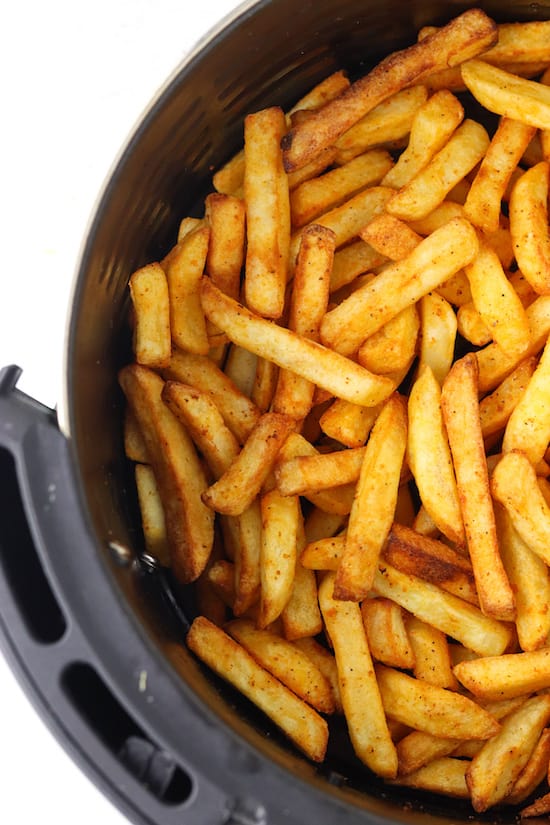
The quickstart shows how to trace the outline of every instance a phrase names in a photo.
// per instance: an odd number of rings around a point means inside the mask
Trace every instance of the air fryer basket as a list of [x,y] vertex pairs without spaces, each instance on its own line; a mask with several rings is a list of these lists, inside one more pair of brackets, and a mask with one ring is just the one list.
[[[6,368],[0,375],[0,481],[3,492],[0,516],[0,637],[13,666],[52,729],[88,773],[133,821],[153,825],[180,824],[346,822],[435,824],[472,820],[470,808],[455,802],[390,791],[355,760],[344,735],[333,731],[327,763],[317,768],[310,764],[245,700],[202,668],[182,645],[176,655],[172,642],[181,642],[193,613],[192,597],[177,590],[169,576],[144,559],[131,476],[122,451],[122,400],[116,379],[117,370],[130,359],[127,282],[132,270],[163,255],[173,242],[179,220],[187,214],[198,214],[211,172],[240,147],[244,114],[271,104],[289,105],[321,78],[343,66],[355,77],[390,51],[410,44],[421,25],[442,22],[476,4],[500,21],[550,17],[550,2],[437,2],[433,0],[262,0],[245,4],[189,58],[148,111],[123,152],[102,195],[83,248],[69,324],[66,363],[66,389],[60,426],[54,414],[17,390],[18,368]],[[487,818],[511,823],[514,814],[505,811]]]

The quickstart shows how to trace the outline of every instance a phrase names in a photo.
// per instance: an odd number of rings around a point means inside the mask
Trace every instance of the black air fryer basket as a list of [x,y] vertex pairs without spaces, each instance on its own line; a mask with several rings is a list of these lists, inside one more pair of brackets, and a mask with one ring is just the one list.
[[[122,450],[122,399],[116,379],[118,369],[131,359],[127,285],[129,274],[142,264],[161,258],[171,246],[181,216],[199,213],[211,171],[230,157],[241,145],[244,114],[275,103],[287,107],[314,84],[340,67],[357,77],[390,51],[412,44],[421,25],[443,23],[470,6],[479,5],[498,21],[550,18],[550,2],[506,2],[466,3],[453,0],[262,0],[243,4],[181,68],[149,110],[126,147],[104,191],[86,239],[76,279],[67,339],[65,393],[58,417],[17,390],[18,367],[5,367],[0,377],[0,638],[16,673],[56,736],[93,780],[133,822],[151,825],[270,825],[316,823],[409,823],[417,825],[472,821],[469,806],[387,789],[354,759],[343,731],[334,730],[326,763],[316,767],[302,757],[250,703],[205,670],[183,646],[174,659],[173,641],[182,641],[193,614],[193,601],[144,555],[131,472]],[[513,822],[514,815],[504,812],[500,821]]]

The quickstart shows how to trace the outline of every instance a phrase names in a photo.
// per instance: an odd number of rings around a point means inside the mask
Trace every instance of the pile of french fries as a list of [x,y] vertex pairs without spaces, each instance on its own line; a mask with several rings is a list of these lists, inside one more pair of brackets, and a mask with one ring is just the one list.
[[[388,783],[469,800],[477,813],[499,805],[518,805],[523,816],[549,815],[550,697],[550,248],[547,211],[550,152],[550,22],[498,24],[473,8],[441,28],[424,28],[415,44],[390,56],[353,84],[339,71],[316,86],[287,113],[274,106],[246,116],[243,149],[215,173],[203,216],[183,218],[176,243],[163,260],[145,265],[130,276],[135,360],[118,375],[127,402],[125,452],[135,465],[146,548],[184,584],[194,583],[199,611],[185,641],[192,652],[257,705],[311,761],[321,762],[326,755],[330,715],[343,715],[357,759]],[[472,96],[477,102],[475,119],[463,111]]]

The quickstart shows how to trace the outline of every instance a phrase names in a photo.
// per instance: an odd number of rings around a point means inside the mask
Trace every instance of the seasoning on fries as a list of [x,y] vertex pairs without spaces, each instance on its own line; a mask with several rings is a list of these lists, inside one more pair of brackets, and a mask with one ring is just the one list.
[[[248,114],[244,127],[244,148],[215,173],[202,217],[183,216],[174,246],[160,262],[147,263],[130,276],[135,363],[123,367],[118,378],[127,400],[123,448],[134,463],[145,549],[184,583],[196,585],[197,614],[185,640],[192,653],[259,707],[310,760],[321,762],[339,716],[358,760],[389,784],[470,801],[473,813],[511,805],[525,817],[549,814],[550,763],[550,237],[547,212],[550,132],[550,22],[496,24],[480,9],[470,9],[442,27],[423,27],[416,43],[388,57],[353,83],[339,70],[313,88],[285,114],[277,105]],[[181,646],[169,650],[177,668],[184,670]]]

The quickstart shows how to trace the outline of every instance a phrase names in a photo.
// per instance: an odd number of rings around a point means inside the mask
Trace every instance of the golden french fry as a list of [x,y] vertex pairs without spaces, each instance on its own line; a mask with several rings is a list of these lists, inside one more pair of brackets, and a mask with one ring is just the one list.
[[406,137],[410,131],[414,117],[419,108],[427,99],[427,92],[423,85],[415,85],[397,92],[376,106],[343,134],[338,139],[335,144],[337,151],[336,162],[344,163],[373,147],[392,143]]
[[470,354],[455,362],[444,383],[441,396],[441,405],[452,455],[465,531],[482,611],[488,615],[504,620],[513,620],[515,616],[514,596],[500,557],[483,440],[479,418],[479,410],[477,376],[477,362],[474,354]]
[[521,818],[538,817],[546,817],[550,812],[550,792],[539,797],[531,804],[521,810]]
[[525,454],[515,449],[504,454],[494,470],[491,480],[491,491],[496,500],[502,503],[508,512],[515,528],[527,546],[541,558],[546,564],[550,564],[550,509],[538,485],[535,469]]
[[403,309],[412,304],[445,281],[475,257],[478,247],[477,237],[471,225],[462,219],[454,219],[426,238],[405,258],[389,266],[371,282],[359,288],[346,300],[326,314],[321,326],[321,339],[324,344],[332,347],[342,354],[349,355],[356,351],[365,339],[376,332]]
[[317,582],[314,572],[303,566],[299,557],[305,545],[305,537],[303,533],[303,525],[300,519],[296,551],[297,555],[291,594],[282,612],[281,617],[285,638],[294,641],[302,638],[315,636],[322,632],[323,627],[317,596]]
[[534,793],[547,775],[548,766],[550,758],[550,729],[545,728],[542,732],[540,737],[532,752],[526,765],[515,782],[511,792],[505,797],[505,805],[516,805],[524,801]]
[[336,399],[322,415],[319,422],[323,433],[350,448],[360,447],[364,445],[380,411],[380,406],[370,407],[365,407]]
[[386,257],[361,240],[347,244],[336,252],[334,256],[333,266],[330,278],[330,292],[333,293],[350,284],[360,275],[372,271],[387,261]]
[[542,695],[530,698],[517,710],[504,719],[500,731],[481,750],[473,759],[467,771],[466,778],[473,806],[477,812],[482,812],[503,800],[511,790],[525,767],[543,729],[550,719],[550,695]]
[[416,662],[405,624],[403,612],[401,607],[388,599],[382,598],[366,598],[361,605],[361,611],[370,651],[374,660],[393,667],[408,669],[412,668]]
[[411,773],[405,776],[400,776],[395,780],[391,784],[429,791],[447,796],[465,799],[469,799],[469,792],[466,782],[466,772],[468,764],[465,760],[442,756]]
[[133,344],[136,361],[144,366],[155,368],[166,366],[170,359],[171,353],[170,316],[170,305],[167,280],[162,267],[156,262],[140,268],[131,275],[129,285],[135,318],[134,337]]
[[215,672],[233,685],[272,719],[294,743],[301,750],[314,761],[321,762],[325,755],[328,738],[328,729],[326,721],[313,709],[268,672],[240,645],[222,630],[203,617],[199,617],[194,620],[186,640],[188,647]]
[[278,461],[275,467],[275,475],[278,489],[282,495],[300,495],[310,490],[323,490],[344,484],[356,482],[359,477],[365,453],[365,447],[347,449],[312,455],[304,455]]
[[502,447],[504,453],[512,450],[519,450],[525,453],[534,466],[544,458],[550,439],[550,346],[547,342],[538,365],[528,383],[523,394],[511,414],[506,426]]
[[223,371],[226,377],[231,380],[239,391],[250,399],[252,394],[256,376],[258,359],[257,355],[241,347],[232,344],[229,347]]
[[493,340],[492,332],[491,331],[476,308],[473,302],[469,303],[459,307],[456,316],[458,334],[467,341],[477,347],[485,346]]
[[319,602],[328,633],[332,643],[337,664],[341,699],[353,747],[358,758],[379,775],[388,778],[394,778],[397,773],[397,754],[389,732],[359,607],[357,603],[340,601],[334,598],[334,574],[326,574],[319,587]]
[[189,234],[197,229],[200,229],[207,226],[206,220],[187,216],[182,219],[178,229],[177,242],[178,244]]
[[240,616],[246,613],[259,599],[261,580],[260,564],[262,529],[262,524],[259,499],[255,498],[243,512],[236,516],[223,515],[220,519],[221,526],[227,552],[234,561],[234,593],[233,602],[231,606],[234,614]]
[[332,692],[335,711],[337,713],[343,713],[343,709],[340,694],[338,678],[338,673],[335,659],[332,653],[325,647],[311,637],[305,637],[294,640],[293,644],[308,655],[313,662],[323,674],[329,683]]
[[455,185],[461,181],[476,165],[484,155],[489,144],[489,138],[484,128],[475,121],[467,119],[456,130],[445,146],[406,184],[394,196],[387,204],[387,211],[394,216],[406,221],[418,220],[427,216],[444,201]]
[[271,107],[245,117],[245,150],[244,190],[246,207],[247,243],[244,289],[247,305],[261,316],[277,319],[283,313],[287,273],[290,236],[290,211],[287,179],[282,166],[282,159],[279,145],[286,128],[285,115],[279,107]]
[[276,390],[279,373],[278,366],[271,361],[263,358],[258,358],[256,362],[256,371],[253,385],[251,393],[251,400],[258,408],[263,413],[268,411],[272,406],[273,398]]
[[383,556],[393,567],[405,573],[417,576],[475,605],[479,605],[471,563],[467,557],[437,539],[421,534],[414,529],[398,523],[394,523],[388,537]]
[[420,324],[418,312],[414,304],[405,308],[365,341],[358,350],[357,359],[360,364],[375,374],[390,374],[402,371],[407,372],[415,357]]
[[486,232],[495,232],[499,227],[501,212],[501,203],[512,175],[535,132],[535,128],[503,116],[500,122],[471,185],[464,206],[465,215],[473,224]]
[[452,541],[460,545],[465,544],[465,531],[448,439],[445,429],[441,404],[441,389],[431,369],[426,365],[419,374],[410,392],[408,408],[408,427],[407,460],[416,482],[422,503],[440,531]]
[[407,437],[406,407],[403,398],[395,394],[386,402],[375,423],[365,450],[346,535],[344,551],[338,568],[334,590],[335,598],[358,601],[366,596],[372,585],[381,551],[390,530],[394,515]]
[[512,632],[509,625],[485,615],[476,607],[430,583],[412,575],[400,572],[384,560],[380,564],[372,587],[377,594],[393,600],[414,615],[441,630],[449,636],[480,655],[497,657],[504,652],[512,637]]
[[394,388],[394,382],[383,376],[375,376],[355,363],[319,344],[269,322],[250,312],[236,302],[224,295],[205,277],[202,287],[202,299],[205,312],[214,323],[225,331],[233,342],[246,347],[260,356],[265,357],[282,367],[291,370],[341,398],[368,406],[374,406],[389,396]]
[[478,9],[471,9],[453,20],[439,31],[422,41],[382,61],[368,74],[354,83],[334,101],[330,102],[306,121],[288,132],[283,141],[285,168],[289,171],[302,165],[324,148],[329,145],[368,112],[392,94],[407,86],[418,83],[435,71],[458,64],[483,52],[497,40],[496,24]]
[[170,567],[170,552],[167,539],[164,513],[162,503],[152,468],[145,464],[137,464],[135,468],[135,479],[146,551],[166,567]]
[[257,629],[252,621],[244,619],[236,619],[226,624],[225,631],[249,652],[258,663],[284,684],[298,696],[319,711],[329,714],[334,712],[333,695],[329,684],[323,675],[308,656],[287,640],[268,630]]
[[428,165],[432,159],[444,146],[463,119],[464,115],[463,107],[457,98],[448,90],[442,90],[432,95],[418,110],[413,120],[408,144],[395,165],[384,177],[382,184],[400,188],[408,184],[415,175]]
[[204,491],[203,498],[205,504],[218,512],[230,515],[239,515],[248,507],[259,492],[273,466],[279,449],[293,427],[292,419],[277,413],[265,413],[259,420],[239,454],[214,484]]
[[430,368],[438,382],[442,384],[451,366],[454,356],[457,327],[456,315],[448,301],[434,291],[422,297],[419,303],[420,324],[419,347],[419,358],[418,375],[425,365]]
[[147,454],[147,450],[136,419],[130,407],[128,405],[125,410],[123,427],[124,431],[124,449],[126,457],[130,460],[142,464],[148,464],[149,460]]
[[408,616],[405,623],[406,631],[412,649],[414,660],[413,671],[415,678],[442,688],[456,690],[458,683],[452,672],[452,666],[446,634],[414,616]]
[[[319,327],[328,305],[331,269],[334,256],[335,236],[331,229],[313,224],[303,232],[294,276],[288,328],[300,335],[311,340],[319,341]],[[287,414],[299,421],[309,413],[313,400],[314,384],[290,370],[280,370],[273,400],[273,410]]]
[[170,363],[163,373],[165,378],[174,380],[184,384],[188,384],[205,393],[211,398],[220,412],[225,422],[241,444],[247,439],[260,417],[260,411],[245,394],[240,391],[230,378],[226,375],[207,357],[176,351],[172,356]]
[[119,383],[136,418],[145,443],[158,487],[163,506],[172,566],[177,577],[183,582],[187,583],[196,579],[204,569],[211,553],[214,536],[214,521],[212,511],[202,503],[201,495],[208,485],[202,467],[190,437],[161,399],[164,382],[160,377],[147,368],[135,364],[124,367],[119,373]]
[[504,70],[478,59],[470,59],[461,66],[462,77],[466,86],[476,99],[489,111],[534,127],[544,129],[550,127],[550,89],[537,82],[516,76]]
[[290,196],[291,218],[293,227],[303,226],[367,187],[378,184],[393,164],[390,154],[383,149],[374,149],[356,157],[348,162],[327,172],[323,175],[310,179],[294,189]]
[[170,324],[172,340],[176,346],[185,351],[197,354],[207,355],[210,348],[204,315],[202,311],[198,289],[199,282],[204,272],[209,243],[210,229],[205,225],[189,233],[172,249],[161,263],[166,274],[170,303]]
[[401,739],[396,746],[399,767],[398,774],[400,778],[413,774],[421,768],[440,758],[448,756],[454,752],[459,745],[466,740],[439,737],[419,730],[413,730]]
[[489,395],[485,396],[480,403],[479,408],[480,422],[484,439],[503,430],[522,396],[536,367],[536,360],[533,356],[520,363],[512,373]]
[[[538,294],[545,295],[550,294],[550,238],[548,230],[548,210],[547,206],[550,166],[548,161],[542,161],[526,171],[516,182],[512,191],[509,204],[510,230],[514,246],[514,250],[518,265],[523,275]],[[550,96],[550,87],[544,87],[548,92]]]
[[260,502],[262,523],[260,566],[261,578],[261,596],[259,626],[265,628],[281,615],[291,596],[295,572],[297,549],[297,540],[300,516],[299,500],[297,496],[282,497],[278,491],[275,489],[263,495]]
[[360,231],[360,235],[364,241],[381,253],[392,260],[401,260],[414,250],[422,240],[422,236],[417,233],[406,223],[385,212],[377,216]]
[[482,700],[508,699],[547,689],[550,685],[550,648],[546,647],[539,650],[490,656],[458,662],[453,669],[456,677],[469,691]]
[[489,739],[499,731],[499,724],[490,713],[467,697],[412,677],[400,671],[378,664],[375,668],[376,676],[385,712],[391,717],[400,721],[412,728],[438,736],[456,739]]
[[216,285],[224,292],[234,298],[238,298],[240,290],[240,277],[244,259],[245,231],[245,222],[246,212],[244,202],[238,198],[218,193],[212,193],[205,199],[205,213],[210,229],[210,234],[206,266],[206,271]]
[[328,537],[310,538],[300,557],[300,561],[306,568],[314,570],[327,570],[336,571],[338,567],[343,554],[345,543],[345,534],[340,534],[332,537]]

